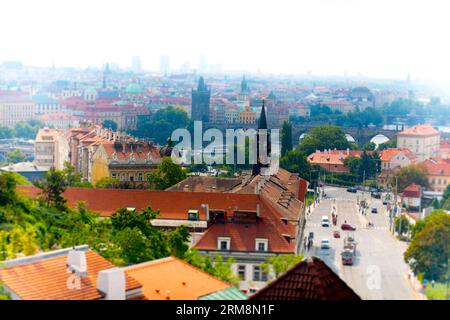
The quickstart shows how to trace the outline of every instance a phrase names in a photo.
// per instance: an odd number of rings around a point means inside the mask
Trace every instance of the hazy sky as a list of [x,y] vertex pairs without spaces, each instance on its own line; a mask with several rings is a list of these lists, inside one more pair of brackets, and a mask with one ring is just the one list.
[[353,75],[359,72],[368,76],[405,78],[409,71],[413,78],[423,78],[450,81],[450,3],[446,0],[371,0],[294,0],[258,1],[246,0],[141,0],[16,0],[0,2],[0,61],[15,59],[31,65],[51,66],[53,61],[56,65],[83,67],[88,65],[99,66],[108,61],[118,63],[123,67],[130,66],[132,56],[137,55],[141,57],[144,68],[158,70],[160,54],[169,54],[171,67],[177,68],[188,59],[193,67],[197,67],[199,54],[204,54],[208,64],[221,63],[224,69],[233,69],[281,73],[304,73],[309,69],[315,74]]

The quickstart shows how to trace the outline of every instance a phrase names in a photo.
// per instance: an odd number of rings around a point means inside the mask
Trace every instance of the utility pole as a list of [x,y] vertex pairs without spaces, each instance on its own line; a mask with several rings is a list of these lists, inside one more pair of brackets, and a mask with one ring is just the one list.
[[[393,226],[393,234],[395,234],[395,219],[397,215],[398,207],[398,202],[397,198],[398,192],[398,176],[395,176],[395,185],[394,202],[394,207],[393,205],[394,211],[392,224]],[[401,221],[400,222],[401,224]]]

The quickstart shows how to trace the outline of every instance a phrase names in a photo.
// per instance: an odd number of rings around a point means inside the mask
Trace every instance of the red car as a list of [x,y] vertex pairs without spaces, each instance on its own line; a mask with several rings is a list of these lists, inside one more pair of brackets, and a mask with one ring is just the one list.
[[333,234],[334,238],[340,238],[340,232],[336,230],[336,231],[333,232]]
[[345,223],[341,225],[341,229],[344,230],[355,231],[356,229],[357,228],[350,226],[352,225],[346,224]]

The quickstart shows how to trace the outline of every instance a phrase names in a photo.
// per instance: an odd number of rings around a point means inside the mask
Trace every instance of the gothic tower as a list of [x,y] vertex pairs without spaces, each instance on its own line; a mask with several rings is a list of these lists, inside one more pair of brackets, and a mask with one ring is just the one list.
[[197,90],[192,90],[192,97],[191,114],[192,120],[197,121],[209,122],[210,116],[210,99],[211,91],[206,85],[202,76],[199,79]]

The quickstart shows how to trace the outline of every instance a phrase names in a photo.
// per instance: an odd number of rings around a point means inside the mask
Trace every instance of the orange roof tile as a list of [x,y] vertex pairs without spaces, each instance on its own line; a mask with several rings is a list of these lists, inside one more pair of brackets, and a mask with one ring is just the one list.
[[228,288],[230,284],[220,280],[189,264],[174,257],[169,257],[135,265],[124,268],[125,273],[143,284],[142,291],[148,300],[196,300],[201,296],[205,295]]
[[422,135],[426,136],[433,135],[439,135],[439,132],[430,125],[429,124],[425,124],[423,125],[417,125],[413,127],[407,129],[399,133],[398,135]]
[[[50,258],[38,260],[38,261],[12,267],[0,268],[0,281],[21,298],[25,300],[93,300],[100,299],[104,296],[97,290],[97,278],[100,271],[109,269],[115,267],[113,264],[93,251],[86,251],[87,271],[87,276],[80,279],[80,287],[76,289],[70,288],[67,283],[71,274],[67,269],[67,255]],[[130,276],[126,276],[126,291],[142,287],[140,283]]]

